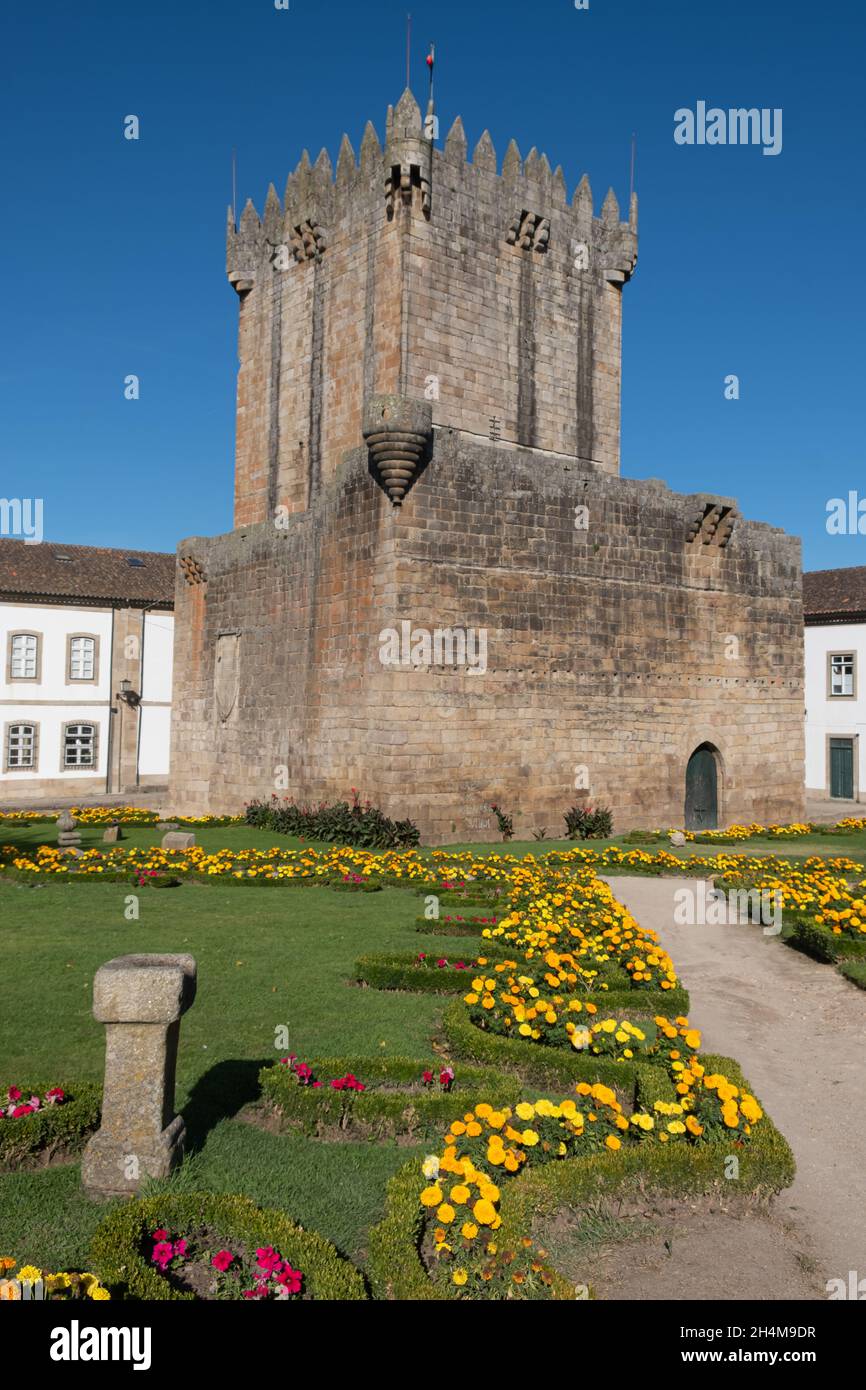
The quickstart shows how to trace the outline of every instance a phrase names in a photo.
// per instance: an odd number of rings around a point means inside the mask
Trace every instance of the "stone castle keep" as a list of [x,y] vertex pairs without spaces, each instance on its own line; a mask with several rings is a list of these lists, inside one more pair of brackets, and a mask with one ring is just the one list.
[[312,167],[305,153],[281,200],[271,186],[261,220],[251,204],[228,226],[228,275],[240,302],[234,531],[225,537],[188,539],[179,546],[171,803],[176,812],[238,812],[252,796],[342,800],[354,786],[392,816],[415,818],[426,841],[496,839],[492,800],[513,814],[516,836],[564,834],[563,812],[574,803],[609,804],[618,829],[801,819],[803,776],[802,606],[799,542],[772,527],[743,520],[730,497],[673,494],[662,484],[620,478],[621,295],[637,256],[637,202],[623,222],[612,191],[597,216],[585,177],[570,201],[563,176],[533,150],[524,161],[512,142],[500,171],[490,136],[484,133],[470,158],[459,119],[440,150],[408,91],[388,117],[384,151],[369,124],[357,159],[344,137],[335,173],[325,151]]

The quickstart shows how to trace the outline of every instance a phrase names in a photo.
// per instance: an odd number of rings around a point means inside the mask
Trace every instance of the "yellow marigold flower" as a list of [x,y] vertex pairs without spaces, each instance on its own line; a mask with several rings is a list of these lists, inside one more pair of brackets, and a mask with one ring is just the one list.
[[488,1226],[492,1224],[495,1219],[496,1215],[495,1209],[491,1201],[481,1197],[475,1204],[473,1208],[473,1214],[478,1224]]
[[605,1139],[605,1144],[610,1150],[615,1151],[619,1150],[621,1147],[621,1141],[616,1136],[610,1135]]
[[449,1203],[442,1203],[437,1210],[437,1219],[445,1225],[450,1224],[454,1219],[456,1214],[454,1208]]
[[111,1296],[108,1290],[99,1284],[90,1294],[91,1299],[98,1301],[105,1301],[110,1300]]
[[685,1122],[686,1127],[689,1132],[697,1138],[705,1132],[703,1128],[694,1115],[689,1115]]
[[461,1234],[465,1239],[472,1240],[478,1235],[478,1227],[476,1224],[466,1221],[461,1228]]
[[529,1120],[535,1115],[535,1107],[527,1102],[521,1102],[516,1107],[516,1115],[523,1120]]
[[453,1272],[452,1278],[455,1285],[462,1286],[466,1284],[468,1277],[466,1270],[458,1269]]
[[40,1269],[31,1265],[25,1265],[18,1272],[17,1279],[22,1282],[33,1282],[38,1280],[42,1277],[42,1273]]
[[438,1205],[442,1200],[443,1194],[441,1190],[438,1186],[429,1186],[422,1192],[420,1197],[421,1203],[427,1207],[432,1207]]

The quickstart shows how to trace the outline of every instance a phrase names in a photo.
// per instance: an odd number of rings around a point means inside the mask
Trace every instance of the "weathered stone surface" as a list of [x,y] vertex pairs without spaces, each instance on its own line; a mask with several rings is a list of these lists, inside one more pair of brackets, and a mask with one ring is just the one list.
[[196,962],[190,955],[130,955],[112,960],[98,970],[94,980],[94,1018],[106,1025],[105,1078],[100,1129],[87,1144],[82,1163],[82,1181],[89,1194],[99,1197],[135,1194],[146,1176],[165,1177],[182,1159],[185,1130],[182,1117],[174,1114],[175,1072],[181,1015],[193,1004],[196,988]]
[[115,825],[107,828],[103,835],[103,843],[116,843],[125,838],[119,825]]
[[194,847],[196,843],[196,837],[194,833],[186,832],[169,832],[162,838],[162,848],[169,850],[182,850]]
[[669,837],[671,845],[675,847],[683,847],[687,843],[685,835],[679,831],[671,832]]

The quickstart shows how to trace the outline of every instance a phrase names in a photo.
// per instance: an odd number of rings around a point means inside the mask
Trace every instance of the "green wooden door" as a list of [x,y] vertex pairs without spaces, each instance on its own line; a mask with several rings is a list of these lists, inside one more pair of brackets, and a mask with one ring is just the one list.
[[830,797],[853,800],[854,789],[853,768],[853,739],[830,739]]
[[715,829],[718,824],[717,758],[709,747],[701,747],[694,752],[689,760],[686,775],[685,830]]

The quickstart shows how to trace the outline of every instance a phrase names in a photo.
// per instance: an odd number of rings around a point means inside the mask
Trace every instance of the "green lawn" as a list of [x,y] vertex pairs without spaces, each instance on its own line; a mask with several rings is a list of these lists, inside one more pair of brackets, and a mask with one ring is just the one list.
[[[178,889],[140,892],[140,921],[124,920],[126,884],[66,884],[42,881],[31,885],[0,884],[0,943],[5,1004],[0,1019],[1,1083],[102,1078],[104,1032],[91,1015],[92,978],[100,963],[127,952],[191,952],[198,962],[199,995],[182,1024],[177,1099],[187,1121],[196,1182],[212,1190],[243,1191],[263,1203],[281,1207],[355,1257],[362,1251],[366,1228],[381,1214],[387,1178],[413,1151],[393,1143],[329,1145],[301,1138],[274,1136],[231,1117],[257,1094],[257,1069],[286,1051],[275,1049],[275,1028],[287,1026],[291,1049],[301,1057],[345,1053],[413,1056],[429,1062],[442,999],[359,988],[348,983],[355,958],[364,951],[423,949],[425,940],[413,930],[419,899],[402,889],[355,895],[323,889],[260,891],[187,883]],[[44,1171],[0,1176],[0,1251],[45,1266],[82,1265],[89,1235],[104,1210],[81,1196],[77,1164]],[[461,939],[460,952],[468,955],[478,943]]]

